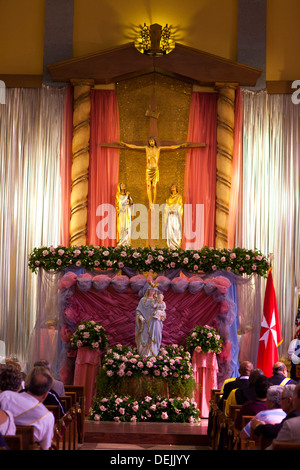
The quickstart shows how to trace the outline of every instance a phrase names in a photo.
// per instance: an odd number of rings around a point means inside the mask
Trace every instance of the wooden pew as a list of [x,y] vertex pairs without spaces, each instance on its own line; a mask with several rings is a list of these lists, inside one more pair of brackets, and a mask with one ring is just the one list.
[[39,446],[35,446],[34,437],[34,430],[33,426],[25,425],[21,426],[17,425],[16,428],[16,435],[18,435],[22,436],[22,446],[23,450],[33,450]]
[[59,398],[64,407],[66,411],[70,409],[73,405],[73,401],[72,396],[68,395],[64,395],[66,396],[60,396]]
[[34,430],[33,426],[25,425],[21,426],[17,425],[16,428],[16,435],[5,435],[4,438],[11,451],[12,450],[32,450],[39,449],[39,447],[34,441]]
[[[4,436],[6,444],[7,444],[10,450],[23,450],[23,442],[22,435],[8,435]],[[5,449],[4,447],[3,449]]]
[[82,444],[84,437],[84,429],[86,409],[85,404],[86,401],[85,396],[85,391],[83,386],[65,385],[65,391],[66,395],[75,395],[76,416],[77,426],[78,442]]
[[248,439],[241,439],[241,450],[256,450],[256,444],[254,440]]
[[[47,409],[53,413],[55,418],[55,430],[53,442],[53,445],[56,450],[76,450],[78,446],[77,422],[75,405],[72,404],[71,408],[68,409],[66,413],[62,418],[60,415],[60,409],[59,405],[47,405]],[[70,397],[70,404],[72,401]]]
[[235,422],[236,417],[238,412],[239,412],[242,407],[242,405],[234,405],[230,404],[229,407],[229,419],[234,422]]
[[55,420],[55,425],[53,441],[53,447],[57,450],[61,450],[63,446],[64,435],[61,433],[60,420],[60,406],[58,405],[46,405],[46,408],[53,413]]
[[275,450],[300,450],[300,442],[289,442],[277,441],[273,441],[272,449]]

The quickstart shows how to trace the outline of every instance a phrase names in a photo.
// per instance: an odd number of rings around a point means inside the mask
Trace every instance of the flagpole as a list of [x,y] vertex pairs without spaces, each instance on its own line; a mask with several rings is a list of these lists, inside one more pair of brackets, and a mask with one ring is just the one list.
[[270,269],[272,269],[273,268],[272,263],[272,262],[274,258],[274,254],[273,253],[269,253],[270,265],[268,273],[269,273]]

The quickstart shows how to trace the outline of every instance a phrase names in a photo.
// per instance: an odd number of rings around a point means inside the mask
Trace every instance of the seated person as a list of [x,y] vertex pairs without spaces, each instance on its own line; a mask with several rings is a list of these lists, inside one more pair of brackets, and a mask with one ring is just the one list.
[[283,386],[287,384],[292,384],[296,385],[297,383],[296,381],[290,378],[288,378],[287,368],[285,364],[281,362],[276,362],[273,366],[273,374],[270,378],[269,376],[269,381],[274,385],[279,385]]
[[[0,364],[0,392],[6,391],[6,390],[18,392],[20,390],[22,382],[22,375],[19,367],[17,367],[12,361],[5,364]],[[14,422],[14,418],[11,412],[6,410],[0,410],[0,433],[3,435],[15,435],[16,431],[16,427]]]
[[[59,397],[55,391],[51,388],[48,393],[43,403],[45,406],[50,405],[58,405],[60,408],[60,417],[64,416],[66,412],[62,403]],[[27,391],[33,374],[42,373],[40,372],[48,373],[51,377],[52,381],[54,379],[53,378],[48,369],[44,367],[36,366],[29,372],[26,378],[25,383],[25,389],[21,390],[21,392]]]
[[253,416],[257,415],[261,411],[266,410],[266,403],[267,391],[270,385],[267,377],[260,375],[256,380],[254,385],[255,399],[250,400],[244,403],[237,416],[235,421],[235,425],[236,429],[241,430],[242,428],[242,416]]
[[224,413],[226,417],[230,417],[229,416],[230,405],[241,405],[246,402],[250,400],[255,400],[256,396],[254,390],[254,386],[256,379],[264,373],[259,369],[253,369],[250,373],[249,379],[249,383],[248,387],[237,388],[232,390],[227,398]]
[[7,364],[1,364],[0,367],[0,391],[10,390],[11,391],[19,391],[22,387],[22,374],[19,368],[13,363],[9,363]]
[[[65,396],[65,392],[64,383],[54,377],[52,373],[53,382],[53,391],[59,396]],[[34,367],[40,366],[42,367],[46,367],[49,371],[51,374],[50,366],[49,362],[47,360],[43,359],[38,361],[37,360],[34,364]]]
[[274,439],[278,434],[284,422],[288,419],[292,417],[300,416],[300,411],[295,410],[293,398],[294,392],[296,385],[292,384],[288,384],[283,387],[283,391],[281,397],[281,408],[286,412],[286,416],[281,422],[274,424],[267,424],[263,422],[258,420],[254,420],[251,424],[251,428],[256,436],[262,436],[268,439]]
[[0,410],[0,432],[3,436],[8,435],[15,435],[16,433],[16,428],[14,420],[14,418],[11,412],[9,411]]
[[260,377],[265,375],[261,369],[254,369],[250,372],[249,381],[249,387],[240,389],[239,388],[236,392],[235,397],[237,404],[242,405],[248,401],[251,400],[256,400],[257,396],[257,395],[255,391],[255,386],[256,380]]
[[[273,442],[300,442],[300,383],[298,383],[294,389],[293,394],[292,404],[294,416],[290,414],[286,417],[289,419],[285,419],[282,426]],[[266,448],[269,450],[272,446]]]
[[31,379],[29,383],[28,390],[22,393],[7,390],[0,393],[0,409],[11,412],[14,417],[14,421],[16,426],[32,425],[34,429],[34,438],[36,443],[38,443],[43,450],[47,450],[51,448],[54,431],[55,420],[54,415],[42,404],[52,386],[52,379],[48,372],[40,372],[36,374],[32,374]]
[[253,365],[250,361],[245,361],[240,364],[239,371],[240,376],[233,380],[228,381],[224,386],[223,395],[219,402],[219,407],[222,411],[223,410],[224,402],[228,397],[231,391],[235,389],[241,388],[242,389],[247,388],[249,385],[249,379],[250,373],[253,369]]
[[[260,412],[254,416],[253,420],[259,420],[264,422],[273,424],[281,422],[285,418],[286,414],[281,407],[281,397],[283,390],[283,386],[270,386],[267,391],[266,405],[266,409]],[[240,439],[246,439],[251,436],[251,420],[247,424],[240,432]]]

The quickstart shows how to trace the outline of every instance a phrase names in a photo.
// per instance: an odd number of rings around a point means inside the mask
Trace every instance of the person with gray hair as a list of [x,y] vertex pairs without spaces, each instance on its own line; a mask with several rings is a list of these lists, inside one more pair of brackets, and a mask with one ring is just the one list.
[[294,404],[293,398],[296,385],[292,384],[284,385],[281,397],[281,406],[284,412],[286,412],[286,416],[280,423],[272,424],[267,424],[258,420],[255,421],[253,420],[251,428],[256,436],[262,436],[268,439],[272,439],[276,438],[285,421],[289,419],[300,415],[300,410],[296,410]]
[[288,419],[285,419],[280,430],[279,431],[271,446],[267,448],[267,450],[272,449],[275,442],[295,442],[300,443],[300,383],[298,383],[294,389],[293,396],[293,414],[290,414]]
[[266,409],[260,412],[251,419],[247,424],[240,432],[240,437],[243,439],[249,438],[251,435],[251,428],[252,420],[257,420],[265,423],[272,424],[280,423],[286,417],[286,413],[281,407],[281,398],[284,388],[284,387],[277,385],[268,387],[266,402]]

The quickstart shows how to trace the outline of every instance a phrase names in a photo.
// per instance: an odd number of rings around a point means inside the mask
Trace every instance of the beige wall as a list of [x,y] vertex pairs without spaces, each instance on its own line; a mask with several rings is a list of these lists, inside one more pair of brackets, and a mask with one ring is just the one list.
[[267,5],[267,53],[266,64],[267,80],[289,80],[300,79],[300,30],[299,26],[300,12],[300,0],[268,0]]
[[[176,31],[175,39],[179,42],[198,49],[236,61],[237,40],[238,0],[143,0],[74,0],[74,10],[73,55],[74,57],[114,47],[134,40],[134,34],[138,25],[156,23],[172,25]],[[43,68],[44,18],[45,12],[45,0],[0,0],[0,74],[42,74]],[[300,14],[300,0],[267,0],[267,80],[291,80],[300,78],[300,63],[298,49],[300,42],[300,29],[298,25]]]
[[0,0],[0,74],[42,74],[43,67],[44,29],[45,0]]

